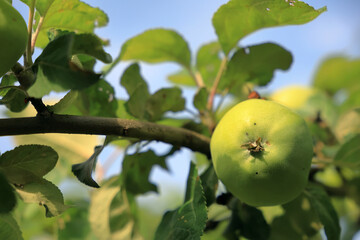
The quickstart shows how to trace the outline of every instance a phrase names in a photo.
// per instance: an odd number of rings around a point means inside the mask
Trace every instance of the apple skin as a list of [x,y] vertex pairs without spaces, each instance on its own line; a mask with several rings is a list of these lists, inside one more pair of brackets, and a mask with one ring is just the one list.
[[[252,206],[271,206],[286,203],[296,198],[303,190],[307,184],[313,153],[312,137],[304,120],[297,114],[282,105],[271,101],[259,99],[249,99],[238,104],[228,111],[220,121],[212,136],[210,145],[212,160],[216,174],[232,194],[245,203]],[[264,149],[250,150],[249,143],[256,145],[257,140]]]
[[24,20],[18,11],[14,8],[6,1],[0,0],[0,77],[6,73],[18,60],[24,52],[26,47],[28,36],[27,30],[27,26]]

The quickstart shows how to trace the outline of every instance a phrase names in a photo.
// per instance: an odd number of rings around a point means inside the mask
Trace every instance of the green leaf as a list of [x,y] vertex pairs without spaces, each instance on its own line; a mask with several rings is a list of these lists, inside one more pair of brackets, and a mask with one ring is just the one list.
[[48,43],[48,38],[47,34],[49,30],[54,29],[58,29],[67,30],[79,33],[93,33],[96,27],[101,27],[105,26],[108,22],[108,17],[103,11],[98,8],[91,7],[91,6],[79,0],[38,0],[36,3],[36,9],[40,12],[36,16],[36,23],[34,28],[37,28],[41,16],[45,16],[39,35],[37,39],[36,46],[42,48],[44,48]]
[[16,89],[10,89],[6,94],[0,101],[0,104],[5,104],[5,105],[10,111],[15,112],[20,112],[25,109],[25,108],[28,104],[29,103],[25,101],[26,97],[27,97],[23,91]]
[[9,214],[0,214],[0,239],[23,240],[22,233],[15,219]]
[[12,211],[16,204],[16,198],[14,192],[14,190],[7,180],[4,175],[0,172],[0,197],[1,195],[0,202],[0,217],[1,215],[1,214],[8,213],[11,211]]
[[195,81],[194,80],[191,76],[187,70],[181,70],[167,76],[167,77],[169,81],[175,84],[189,86],[195,87],[196,85]]
[[144,61],[150,63],[170,62],[174,62],[178,63],[186,68],[191,68],[191,55],[189,47],[186,41],[176,32],[172,30],[164,29],[154,29],[148,30],[130,39],[123,44],[119,58],[115,62],[115,63],[121,60],[129,60]]
[[36,203],[45,208],[46,217],[53,217],[58,215],[65,211],[68,207],[64,203],[63,195],[56,185],[47,180],[42,178],[38,178],[37,180],[20,186],[16,188],[16,190],[22,200],[26,203]]
[[220,44],[217,42],[212,42],[204,45],[198,50],[196,58],[196,67],[197,69],[200,73],[202,77],[203,81],[207,87],[211,87],[212,86],[215,79],[220,66],[221,62],[220,56],[221,48]]
[[35,181],[46,174],[54,168],[56,164],[58,159],[58,155],[52,148],[48,146],[38,145],[23,145],[17,147],[14,149],[6,152],[0,156],[0,170],[6,177],[11,183],[21,184],[25,184],[30,182]]
[[[1,80],[0,87],[9,86],[14,86],[14,82],[15,84],[17,81],[17,79],[14,74],[7,74],[3,76]],[[0,92],[0,96],[5,96],[6,94],[10,89],[11,88],[4,88],[6,89],[1,89]]]
[[149,97],[146,106],[147,118],[151,121],[156,121],[161,119],[164,113],[168,111],[177,112],[185,109],[185,100],[182,96],[181,97],[182,93],[181,89],[177,87],[171,88],[163,88],[159,90]]
[[215,172],[212,163],[200,177],[206,201],[207,206],[211,206],[210,205],[215,202],[216,198],[216,192],[218,188],[218,178]]
[[70,90],[66,95],[55,104],[51,106],[48,106],[49,111],[52,111],[53,113],[60,114],[66,112],[66,108],[67,109],[75,103],[77,98],[78,98],[79,92],[74,90]]
[[240,86],[245,82],[250,82],[262,86],[267,85],[273,78],[274,71],[278,69],[287,70],[290,66],[292,62],[292,54],[280,46],[272,43],[261,44],[252,46],[245,48],[241,48],[235,52],[229,62],[225,73],[219,84],[219,89],[231,88],[232,92],[239,92]]
[[140,73],[140,67],[136,62],[127,68],[124,72],[121,78],[121,84],[126,90],[129,96],[129,98],[125,106],[128,113],[137,118],[141,119],[145,118],[146,103],[150,95],[146,81],[143,78]]
[[270,234],[270,229],[264,218],[262,212],[256,208],[243,204],[238,200],[236,200],[231,207],[232,209],[232,213],[229,224],[227,228],[223,234],[229,239],[237,239],[242,236],[248,239],[268,239]]
[[214,27],[220,43],[225,54],[228,55],[231,50],[237,45],[238,41],[253,32],[264,28],[288,25],[295,25],[304,24],[316,18],[320,14],[326,10],[326,7],[316,10],[312,7],[300,1],[268,0],[230,0],[229,2],[221,6],[214,15],[212,21]]
[[202,111],[206,110],[207,106],[207,102],[209,94],[209,93],[205,87],[199,89],[198,90],[194,97],[193,102],[194,106],[200,111]]
[[341,229],[339,223],[339,219],[337,214],[331,202],[331,200],[325,191],[322,187],[311,184],[306,188],[305,193],[309,200],[312,207],[318,216],[321,222],[324,226],[326,235],[328,240],[340,240],[340,235]]
[[37,75],[35,84],[30,87],[28,91],[29,95],[39,98],[51,92],[51,91],[60,92],[72,89],[78,90],[83,89],[95,83],[99,80],[100,75],[92,72],[81,69],[74,63],[70,61],[73,54],[81,53],[78,45],[82,43],[76,43],[80,37],[72,33],[58,37],[47,46],[36,60],[33,67]]
[[78,180],[88,186],[94,187],[95,188],[99,188],[100,186],[96,183],[92,177],[92,173],[95,168],[98,156],[102,151],[106,145],[105,142],[103,145],[95,147],[94,152],[89,159],[84,162],[77,164],[72,165],[72,170],[73,174],[77,177]]
[[290,240],[288,239],[295,240],[303,240],[302,236],[293,228],[292,224],[286,215],[282,215],[277,217],[272,221],[271,226],[271,234],[269,239],[272,240]]
[[198,176],[197,170],[195,164],[191,163],[190,168],[189,174],[187,182],[187,187],[185,199],[184,204],[175,210],[171,211],[165,213],[160,224],[157,229],[155,235],[155,239],[161,239],[165,240],[170,239],[186,240],[195,239],[199,239],[202,234],[206,224],[207,216],[206,202],[205,200],[200,178]]
[[340,148],[337,152],[335,156],[334,161],[335,164],[339,164],[340,166],[344,166],[352,168],[358,168],[360,165],[359,157],[360,155],[360,134],[356,134],[356,135],[350,138],[342,144]]
[[127,191],[135,195],[140,194],[146,193],[150,191],[157,192],[157,187],[153,184],[149,182],[149,175],[154,165],[160,165],[163,169],[167,169],[165,161],[166,158],[161,156],[157,156],[153,151],[149,150],[149,151],[125,156],[122,165],[122,181]]
[[318,69],[313,82],[314,86],[325,90],[331,93],[334,93],[341,89],[347,89],[349,90],[358,89],[360,85],[359,83],[360,75],[360,59],[351,59],[341,56],[334,56],[336,57],[331,57],[323,61]]
[[360,107],[351,110],[342,115],[339,119],[335,128],[335,133],[338,139],[341,141],[348,135],[360,133]]

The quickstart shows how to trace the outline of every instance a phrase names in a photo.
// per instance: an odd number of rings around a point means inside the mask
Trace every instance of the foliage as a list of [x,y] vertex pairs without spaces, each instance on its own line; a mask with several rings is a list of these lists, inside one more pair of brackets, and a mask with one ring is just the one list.
[[[265,28],[309,23],[327,9],[316,9],[303,2],[295,0],[230,0],[215,12],[212,21],[218,40],[202,45],[194,54],[182,35],[173,29],[150,29],[124,42],[119,55],[113,59],[104,49],[107,42],[96,35],[93,29],[107,25],[108,19],[103,11],[78,0],[22,0],[30,8],[30,28],[31,44],[27,45],[24,65],[16,64],[2,77],[0,85],[1,104],[7,107],[10,121],[0,120],[0,136],[28,134],[32,127],[40,128],[39,133],[94,133],[88,124],[117,119],[119,126],[100,145],[93,136],[67,136],[56,134],[15,136],[17,147],[0,155],[0,239],[27,239],[37,236],[52,236],[61,239],[204,239],[319,239],[321,231],[331,240],[340,239],[340,218],[348,225],[342,236],[352,236],[359,227],[360,211],[360,174],[359,170],[360,136],[360,84],[359,59],[349,59],[344,56],[334,56],[322,62],[311,86],[317,89],[296,111],[305,119],[313,135],[314,153],[308,186],[298,198],[281,206],[266,208],[256,208],[245,205],[221,187],[210,160],[208,143],[215,126],[227,108],[222,101],[214,103],[215,96],[231,99],[235,103],[246,99],[248,89],[269,84],[276,70],[288,70],[292,63],[291,51],[275,43],[265,43],[238,47],[239,41],[251,33]],[[198,150],[195,163],[191,163],[184,201],[176,209],[168,211],[161,216],[139,206],[137,198],[151,192],[158,192],[157,186],[149,180],[149,175],[156,165],[167,171],[166,160],[184,146]],[[153,63],[174,62],[182,69],[168,77],[173,87],[163,88],[151,93],[146,79],[141,74],[141,62]],[[100,164],[96,162],[103,149],[112,147],[123,152],[122,172],[105,180],[102,175],[110,163]],[[197,111],[192,118],[180,118],[175,114],[186,111],[186,99],[182,92],[189,86],[197,90],[191,101]],[[113,86],[107,81],[108,75],[119,63],[131,62],[120,77],[120,86]],[[78,126],[69,125],[50,128],[59,115],[81,120]],[[168,153],[158,154],[148,143],[159,139],[172,145]],[[40,99],[54,92],[65,95],[51,106],[45,106]],[[116,99],[115,92],[116,87],[123,87],[128,93],[128,99]],[[30,120],[36,125],[19,125],[10,133],[7,129],[13,122]],[[74,192],[64,199],[62,192],[66,190],[63,186],[69,180]],[[96,72],[94,66],[98,60],[106,64],[101,72]],[[85,185],[97,188],[85,192],[74,176]],[[41,54],[33,61],[32,55],[35,47],[41,48]],[[107,127],[98,123],[96,135],[103,133]],[[45,111],[30,111],[31,106]],[[338,94],[343,94],[345,100],[339,100]],[[27,119],[14,117],[33,116]]]

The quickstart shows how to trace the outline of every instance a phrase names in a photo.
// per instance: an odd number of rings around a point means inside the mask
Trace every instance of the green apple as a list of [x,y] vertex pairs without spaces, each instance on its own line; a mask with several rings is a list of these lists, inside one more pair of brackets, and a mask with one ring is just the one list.
[[0,0],[0,77],[3,75],[14,65],[24,52],[26,47],[28,35],[27,30],[27,26],[24,20],[18,11],[14,8],[6,1]]
[[215,171],[219,178],[230,192],[246,204],[254,206],[269,206],[281,204],[291,201],[301,193],[307,184],[313,153],[312,137],[304,120],[296,113],[284,106],[269,100],[251,99],[239,103],[227,112],[216,127],[211,139],[211,155]]

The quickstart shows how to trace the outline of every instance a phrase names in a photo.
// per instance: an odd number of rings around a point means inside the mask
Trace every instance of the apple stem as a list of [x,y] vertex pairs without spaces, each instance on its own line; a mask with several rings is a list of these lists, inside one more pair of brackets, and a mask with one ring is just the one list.
[[249,142],[241,145],[242,148],[246,148],[248,150],[253,153],[258,152],[265,151],[265,148],[262,146],[261,141],[262,140],[260,136],[256,141],[252,142]]

